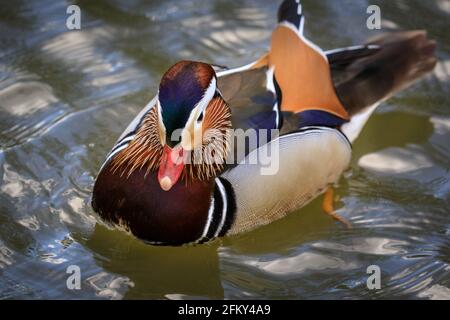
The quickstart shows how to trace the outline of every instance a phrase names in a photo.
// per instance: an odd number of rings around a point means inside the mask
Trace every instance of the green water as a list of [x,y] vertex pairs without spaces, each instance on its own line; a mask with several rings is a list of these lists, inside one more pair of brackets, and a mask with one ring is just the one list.
[[[171,65],[181,59],[200,60],[233,67],[251,62],[267,50],[271,31],[274,27],[278,1],[199,1],[77,1],[82,13],[81,31],[66,30],[66,11],[69,1],[41,1],[15,1],[0,6],[0,298],[97,298],[101,299],[166,298],[233,298],[320,299],[377,298],[450,299],[450,231],[449,200],[450,112],[448,104],[450,89],[450,2],[445,0],[371,1],[381,7],[383,32],[394,29],[427,29],[430,37],[437,40],[439,64],[429,77],[382,105],[373,116],[355,144],[351,167],[340,181],[336,192],[339,196],[338,213],[354,224],[349,230],[322,213],[320,198],[286,218],[249,233],[194,247],[169,248],[148,246],[119,231],[109,230],[96,222],[96,217],[89,205],[91,189],[101,162],[127,124],[154,95],[161,75]],[[366,28],[368,1],[304,1],[306,35],[325,49],[356,44],[377,33]],[[372,291],[366,288],[367,267],[374,264],[381,267],[381,289]],[[69,290],[66,286],[68,265],[79,265],[82,277],[81,290]]]

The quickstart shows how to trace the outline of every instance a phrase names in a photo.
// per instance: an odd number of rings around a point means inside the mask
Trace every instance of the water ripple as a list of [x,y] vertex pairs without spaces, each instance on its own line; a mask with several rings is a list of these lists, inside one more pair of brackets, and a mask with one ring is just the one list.
[[[157,248],[143,244],[126,234],[107,229],[101,225],[90,207],[91,188],[100,164],[122,130],[156,92],[161,74],[179,59],[200,60],[228,66],[236,66],[253,61],[267,50],[278,4],[253,0],[215,1],[188,0],[184,1],[76,1],[82,10],[82,31],[68,31],[65,26],[67,3],[44,0],[39,2],[20,1],[2,7],[0,41],[0,264],[0,298],[94,299],[173,299],[204,298],[345,299],[378,298],[449,299],[450,220],[448,215],[450,183],[448,160],[450,156],[448,103],[450,47],[447,40],[449,10],[442,0],[427,2],[412,0],[406,2],[376,1],[383,9],[384,29],[428,29],[430,37],[438,40],[439,63],[434,73],[409,90],[383,104],[370,120],[353,148],[354,158],[351,167],[336,187],[336,211],[352,223],[353,229],[347,229],[322,212],[320,199],[281,220],[247,234],[223,239],[208,245],[177,248]],[[333,1],[305,1],[303,5],[306,18],[305,33],[326,49],[357,43],[374,34],[365,27],[367,0],[356,1],[350,6]],[[83,278],[81,290],[66,290],[67,267],[73,264],[80,266]],[[367,268],[377,264],[381,270],[382,290],[372,291],[367,288]],[[342,21],[355,27],[342,29]]]

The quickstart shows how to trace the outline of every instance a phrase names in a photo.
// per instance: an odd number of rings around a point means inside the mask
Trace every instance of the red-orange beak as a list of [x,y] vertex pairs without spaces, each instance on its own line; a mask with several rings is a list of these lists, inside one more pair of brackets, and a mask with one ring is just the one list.
[[185,159],[187,154],[181,146],[177,146],[172,149],[166,145],[164,147],[159,169],[158,174],[158,180],[161,187],[164,191],[168,191],[176,184],[180,177],[185,165]]

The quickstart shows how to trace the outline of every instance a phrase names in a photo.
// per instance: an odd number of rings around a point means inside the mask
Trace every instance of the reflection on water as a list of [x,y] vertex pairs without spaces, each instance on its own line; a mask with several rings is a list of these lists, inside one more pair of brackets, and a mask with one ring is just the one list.
[[[450,299],[450,219],[448,215],[449,199],[450,114],[448,106],[450,69],[449,1],[371,1],[381,7],[384,29],[428,29],[430,36],[438,41],[439,63],[433,75],[383,105],[372,118],[355,145],[352,166],[341,180],[336,192],[340,197],[338,213],[350,220],[354,227],[348,230],[322,214],[320,199],[282,220],[246,234],[195,247],[157,248],[143,244],[125,234],[100,226],[89,205],[91,187],[100,164],[121,131],[154,94],[161,74],[178,59],[196,59],[232,67],[250,62],[267,50],[271,30],[274,26],[278,2],[268,3],[254,0],[236,1],[88,1],[79,0],[82,13],[82,31],[67,31],[65,24],[67,3],[60,1],[18,1],[1,7],[0,20],[0,298],[88,298],[105,299],[158,298],[173,299],[196,298],[397,298]],[[304,1],[307,20],[306,33],[325,49],[357,43],[374,34],[365,28],[367,1]],[[366,289],[367,266],[377,264],[382,269],[382,289],[376,292]],[[82,290],[68,290],[66,268],[73,264],[80,266],[82,273]]]

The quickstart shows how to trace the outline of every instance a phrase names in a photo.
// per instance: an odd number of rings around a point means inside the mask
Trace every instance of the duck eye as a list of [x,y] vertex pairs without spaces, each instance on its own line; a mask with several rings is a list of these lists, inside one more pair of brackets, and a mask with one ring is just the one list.
[[197,119],[197,122],[199,122],[203,120],[203,113],[205,112],[202,112]]

